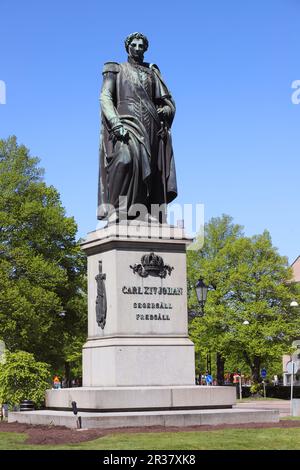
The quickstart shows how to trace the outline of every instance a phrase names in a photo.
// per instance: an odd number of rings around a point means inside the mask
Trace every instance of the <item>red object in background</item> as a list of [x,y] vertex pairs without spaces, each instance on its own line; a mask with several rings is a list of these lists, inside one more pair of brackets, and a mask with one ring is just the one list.
[[54,376],[53,381],[53,387],[56,388],[61,388],[61,382],[58,376],[56,376],[58,375]]
[[233,379],[233,383],[239,383],[239,376],[240,378],[239,374],[234,374]]

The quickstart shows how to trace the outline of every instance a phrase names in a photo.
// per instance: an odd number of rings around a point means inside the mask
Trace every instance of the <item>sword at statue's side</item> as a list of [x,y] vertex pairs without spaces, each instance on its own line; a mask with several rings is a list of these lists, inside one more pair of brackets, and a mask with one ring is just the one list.
[[167,202],[167,194],[166,175],[166,163],[165,159],[166,157],[165,144],[166,132],[168,132],[167,128],[164,122],[165,121],[161,121],[161,128],[160,132],[161,138],[161,146],[162,172],[163,192],[164,198],[165,210],[166,212]]

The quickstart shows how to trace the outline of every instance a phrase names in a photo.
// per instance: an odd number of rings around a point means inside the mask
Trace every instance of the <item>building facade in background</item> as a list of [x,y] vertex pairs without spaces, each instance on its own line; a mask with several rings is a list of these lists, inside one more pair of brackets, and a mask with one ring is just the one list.
[[[294,385],[300,385],[300,339],[292,342],[292,344],[296,349],[292,355],[283,355],[283,385],[291,385],[291,378],[294,371]],[[291,266],[293,271],[293,279],[295,283],[300,283],[300,256],[298,256]],[[298,306],[294,308],[299,308]]]

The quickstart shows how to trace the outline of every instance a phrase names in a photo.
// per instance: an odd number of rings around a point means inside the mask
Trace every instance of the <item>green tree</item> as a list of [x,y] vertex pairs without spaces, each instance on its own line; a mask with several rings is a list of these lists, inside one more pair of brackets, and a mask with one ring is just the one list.
[[7,403],[12,406],[19,405],[21,401],[28,399],[33,401],[37,407],[43,403],[46,389],[50,387],[51,379],[50,369],[49,365],[43,362],[37,362],[32,354],[22,351],[11,353],[6,350],[4,357],[4,361],[0,362],[0,403]]
[[[15,136],[5,140],[0,140],[0,335],[9,351],[21,350],[33,353],[36,358],[50,363],[53,368],[62,367],[68,359],[68,352],[71,343],[84,342],[86,330],[85,258],[75,239],[77,228],[74,218],[66,216],[57,191],[53,186],[47,186],[43,180],[43,170],[38,167],[38,159],[30,156],[28,149],[22,145],[18,145]],[[65,317],[58,316],[60,312],[65,312]]]
[[[216,291],[219,281],[219,276],[220,268],[217,264],[217,257],[226,244],[232,242],[238,238],[243,236],[243,227],[233,223],[233,218],[224,214],[220,217],[213,218],[204,226],[204,242],[202,248],[198,250],[188,250],[187,260],[188,276],[188,307],[190,312],[199,312],[199,308],[195,290],[195,285],[198,279],[202,278],[211,288],[205,310],[205,317],[195,318],[191,324],[190,331],[195,344],[196,352],[200,352],[200,357],[205,357],[209,354],[216,352],[216,371],[218,384],[222,385],[224,381],[224,367],[227,350],[223,340],[224,325],[219,320],[213,321],[209,313],[209,301],[212,302],[212,289]],[[219,312],[220,319],[224,313],[224,307],[216,298],[213,305],[216,312]],[[202,363],[202,372],[204,367]]]
[[244,237],[240,226],[233,225],[231,217],[223,216],[222,218],[212,219],[207,225],[203,250],[189,253],[188,257],[190,294],[189,307],[194,309],[196,300],[191,286],[195,284],[197,277],[202,277],[212,288],[208,295],[204,317],[194,319],[191,328],[191,334],[196,343],[200,341],[199,348],[203,351],[215,351],[223,367],[226,358],[235,359],[236,363],[244,363],[250,368],[253,381],[259,381],[261,367],[277,359],[289,350],[291,341],[300,334],[300,319],[297,311],[290,307],[291,300],[299,297],[299,291],[296,285],[291,282],[292,274],[285,257],[279,255],[277,249],[273,247],[270,235],[267,231],[260,235],[249,237]]

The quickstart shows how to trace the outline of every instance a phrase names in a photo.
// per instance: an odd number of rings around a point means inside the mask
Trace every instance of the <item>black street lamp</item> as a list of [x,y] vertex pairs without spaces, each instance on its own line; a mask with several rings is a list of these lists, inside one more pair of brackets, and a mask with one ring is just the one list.
[[200,278],[197,282],[195,288],[198,301],[198,302],[200,306],[202,315],[204,315],[204,307],[207,297],[208,286],[206,286],[206,285],[202,279]]
[[[201,316],[205,315],[204,314],[204,308],[206,301],[207,297],[208,287],[200,277],[195,286],[196,293],[198,302],[200,306],[201,310]],[[208,353],[206,359],[206,368],[208,373],[211,374],[211,353]],[[201,371],[200,373],[200,383],[201,381]]]

